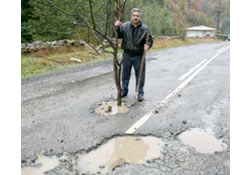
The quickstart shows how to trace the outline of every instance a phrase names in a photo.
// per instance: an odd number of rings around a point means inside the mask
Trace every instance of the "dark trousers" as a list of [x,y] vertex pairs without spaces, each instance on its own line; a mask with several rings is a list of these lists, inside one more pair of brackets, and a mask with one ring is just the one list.
[[[136,79],[136,88],[138,83],[140,68],[142,59],[142,55],[132,55],[125,52],[123,54],[124,59],[122,71],[122,93],[124,94],[128,93],[129,89],[128,87],[130,79],[131,74],[131,70],[132,66],[134,67]],[[142,73],[141,78],[139,89],[139,96],[143,96],[144,95],[144,91],[143,89],[145,82],[145,61],[144,59],[144,64]]]

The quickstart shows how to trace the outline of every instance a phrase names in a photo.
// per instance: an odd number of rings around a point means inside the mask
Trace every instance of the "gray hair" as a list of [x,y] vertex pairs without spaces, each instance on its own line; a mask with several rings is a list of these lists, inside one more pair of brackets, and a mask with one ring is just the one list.
[[139,12],[142,17],[142,13],[140,9],[138,8],[134,8],[131,10],[131,14],[134,12]]

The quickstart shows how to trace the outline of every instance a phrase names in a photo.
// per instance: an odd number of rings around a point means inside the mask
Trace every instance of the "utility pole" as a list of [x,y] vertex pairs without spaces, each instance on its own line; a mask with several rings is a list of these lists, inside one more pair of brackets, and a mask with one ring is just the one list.
[[216,29],[216,33],[219,34],[220,34],[221,30],[221,19],[222,5],[222,1],[220,0],[218,0],[217,11],[216,9],[217,15]]

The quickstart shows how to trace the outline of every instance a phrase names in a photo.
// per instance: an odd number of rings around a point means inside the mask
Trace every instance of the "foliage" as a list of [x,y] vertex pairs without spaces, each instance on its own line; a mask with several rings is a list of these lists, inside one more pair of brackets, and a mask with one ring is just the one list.
[[152,1],[154,0],[148,1],[141,0],[137,0],[135,1],[128,1],[126,11],[126,20],[130,20],[130,10],[135,7],[140,8],[142,11],[142,21],[147,25],[148,25],[153,35],[157,36],[162,35],[171,35],[173,28],[170,15],[170,11],[162,5],[163,3],[164,5],[164,1]]
[[[34,8],[32,15],[33,19],[29,21],[31,25],[35,28],[35,33],[33,36],[33,40],[48,40],[71,39],[83,39],[89,41],[97,42],[95,35],[81,25],[86,17],[88,22],[91,22],[90,14],[90,10],[88,7],[88,1],[74,0],[31,0],[31,4]],[[95,21],[100,27],[104,28],[105,15],[105,7],[108,1],[104,1],[92,0],[93,4],[93,11],[95,15]]]
[[[96,34],[82,25],[83,18],[88,18],[87,22],[91,23],[92,21],[88,0],[22,0],[22,42],[30,42],[34,40],[40,40],[47,41],[63,39],[84,39],[96,45],[102,42],[97,39]],[[142,21],[149,26],[154,36],[165,35],[178,35],[182,36],[185,28],[198,25],[204,25],[215,28],[217,19],[216,12],[219,0],[131,0],[127,0],[125,11],[125,21],[130,20],[130,10],[135,7],[137,7],[141,9],[143,13]],[[92,0],[94,19],[98,29],[106,32],[109,37],[115,37],[112,31],[113,25],[113,20],[111,12],[111,7],[113,0]],[[221,31],[228,34],[230,31],[230,0],[220,0],[222,2],[221,15]]]
[[29,1],[31,0],[22,0],[21,3],[21,10],[22,8],[21,15],[21,42],[23,43],[27,43],[32,41],[32,37],[33,31],[32,26],[27,22],[32,18],[31,16],[33,8],[30,6]]

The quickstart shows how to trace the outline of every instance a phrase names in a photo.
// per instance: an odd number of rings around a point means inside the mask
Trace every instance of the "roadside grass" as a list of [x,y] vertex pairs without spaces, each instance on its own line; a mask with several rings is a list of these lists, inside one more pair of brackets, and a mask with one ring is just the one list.
[[177,47],[189,45],[196,44],[208,43],[217,42],[221,42],[222,40],[215,38],[186,38],[185,40],[179,39],[161,39],[155,40],[152,49],[149,51],[154,51],[164,49]]
[[[52,53],[42,52],[33,54],[23,55],[21,57],[21,76],[22,78],[26,78],[31,77],[37,75],[50,73],[51,72],[69,67],[74,67],[79,65],[86,64],[103,60],[111,57],[111,55],[106,53],[100,56],[96,54],[93,50],[85,48],[65,49],[67,48],[63,49],[65,50],[55,51]],[[72,61],[69,59],[73,57],[74,58],[80,59],[82,61],[81,63]]]
[[[32,77],[36,75],[47,74],[52,72],[56,70],[65,69],[63,68],[73,67],[81,65],[95,62],[100,61],[106,59],[112,59],[112,54],[106,54],[98,55],[91,49],[86,47],[84,48],[80,47],[76,48],[67,48],[65,47],[55,51],[51,50],[42,50],[34,54],[22,55],[21,58],[21,77],[24,78]],[[154,40],[154,44],[152,49],[149,51],[154,51],[164,49],[182,46],[195,44],[206,43],[218,42],[222,40],[211,38],[186,38],[185,40],[179,39],[158,39]],[[77,58],[81,60],[81,63],[71,61],[70,58],[72,57]],[[122,55],[122,50],[119,50],[119,55]],[[107,48],[107,50],[111,50],[111,48]]]

